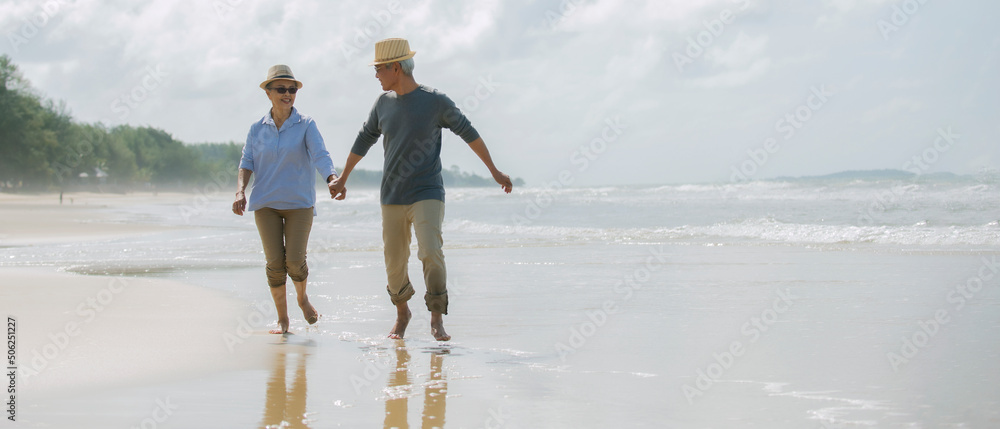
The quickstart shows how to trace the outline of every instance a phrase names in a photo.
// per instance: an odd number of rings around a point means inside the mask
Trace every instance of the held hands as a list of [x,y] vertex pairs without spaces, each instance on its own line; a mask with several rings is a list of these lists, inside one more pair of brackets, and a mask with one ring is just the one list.
[[328,182],[328,186],[332,199],[341,200],[346,199],[346,181],[342,177],[334,176],[332,181]]
[[505,193],[510,193],[512,189],[512,182],[509,176],[497,170],[492,171],[492,175],[495,181],[501,186]]
[[233,204],[233,212],[238,215],[242,216],[244,213],[246,208],[247,202],[245,195],[243,191],[236,192],[236,198]]

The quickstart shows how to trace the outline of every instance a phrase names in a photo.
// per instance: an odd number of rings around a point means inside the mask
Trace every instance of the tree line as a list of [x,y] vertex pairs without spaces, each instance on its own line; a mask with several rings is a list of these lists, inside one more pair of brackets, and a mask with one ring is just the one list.
[[234,143],[195,145],[185,145],[161,129],[123,125],[111,128],[99,123],[89,124],[74,121],[64,103],[45,99],[32,87],[8,55],[0,55],[0,173],[0,189],[7,191],[69,189],[96,187],[103,190],[128,190],[156,186],[182,186],[208,181],[219,170],[235,172],[235,166],[238,162],[241,146]]
[[[175,139],[167,132],[156,128],[125,125],[110,127],[100,123],[87,124],[74,121],[64,103],[46,99],[33,88],[8,55],[0,55],[0,178],[0,191],[79,190],[84,189],[111,192],[156,189],[188,190],[193,185],[216,182],[219,177],[230,177],[233,185],[243,145],[234,142],[220,143],[186,144]],[[453,168],[442,172],[446,184],[456,186],[492,186],[494,181]],[[352,175],[351,186],[377,186],[382,172],[358,170]]]

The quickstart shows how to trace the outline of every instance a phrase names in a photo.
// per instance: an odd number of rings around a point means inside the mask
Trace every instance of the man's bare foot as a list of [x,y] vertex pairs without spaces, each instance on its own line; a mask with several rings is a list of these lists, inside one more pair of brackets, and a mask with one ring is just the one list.
[[307,299],[299,300],[299,305],[308,324],[310,325],[314,324],[319,320],[320,316],[317,311]]
[[403,339],[405,331],[412,315],[406,303],[397,305],[397,319],[391,331],[388,336],[388,338],[397,339]]
[[278,322],[280,329],[273,329],[268,332],[271,334],[283,334],[288,333],[289,327],[289,321],[287,318],[283,319],[279,318]]
[[449,341],[452,337],[446,333],[443,324],[443,316],[439,313],[432,312],[431,318],[431,322],[430,322],[432,334],[437,341]]
[[431,327],[432,334],[437,341],[449,341],[452,337],[446,333],[442,324],[438,323],[436,327],[435,324],[432,324]]

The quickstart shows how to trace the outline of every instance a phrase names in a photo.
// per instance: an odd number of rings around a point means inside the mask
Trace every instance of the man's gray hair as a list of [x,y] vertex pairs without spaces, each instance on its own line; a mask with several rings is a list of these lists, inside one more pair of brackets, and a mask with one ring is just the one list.
[[412,76],[413,70],[415,66],[413,58],[411,58],[404,60],[398,62],[404,75]]

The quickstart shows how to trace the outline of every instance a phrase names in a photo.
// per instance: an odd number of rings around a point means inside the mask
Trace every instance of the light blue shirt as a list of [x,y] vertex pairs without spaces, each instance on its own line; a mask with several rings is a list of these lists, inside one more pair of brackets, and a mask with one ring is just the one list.
[[311,117],[302,115],[293,106],[291,114],[279,130],[269,112],[251,126],[243,150],[239,168],[251,170],[255,176],[248,200],[247,210],[252,211],[267,207],[282,210],[314,207],[316,197],[314,168],[324,179],[336,173],[333,162],[315,122]]

